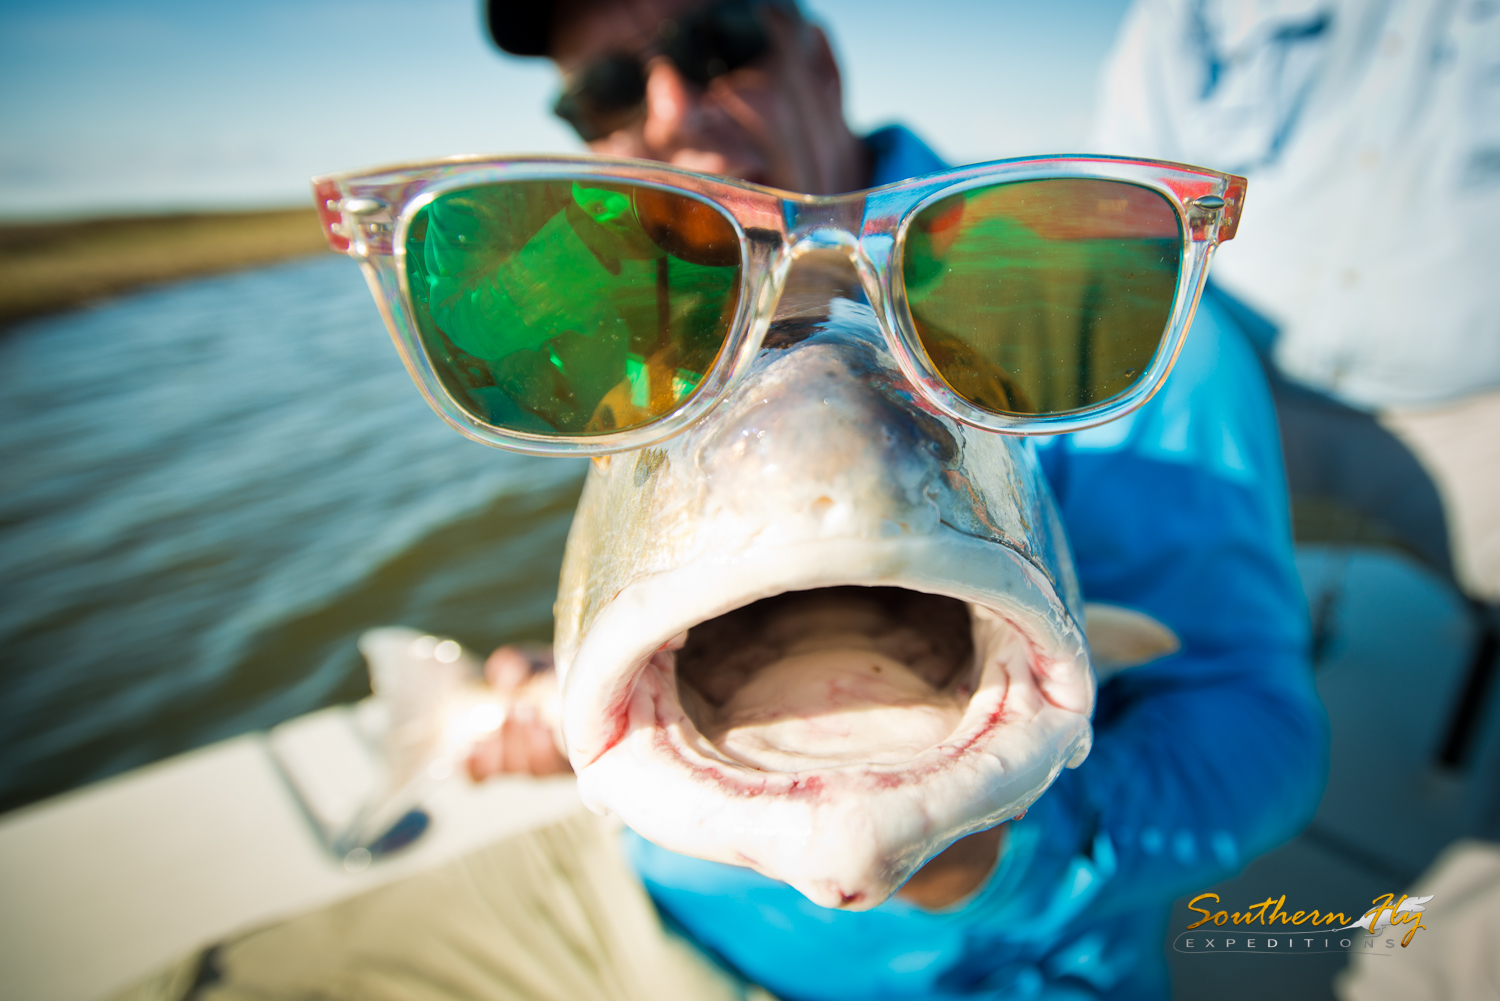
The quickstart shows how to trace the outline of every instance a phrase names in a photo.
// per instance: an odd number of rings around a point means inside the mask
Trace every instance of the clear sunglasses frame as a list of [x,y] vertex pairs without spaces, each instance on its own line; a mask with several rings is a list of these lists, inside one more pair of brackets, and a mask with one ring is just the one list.
[[[431,407],[459,432],[482,443],[528,454],[594,456],[637,449],[665,440],[705,417],[750,368],[765,336],[793,263],[806,252],[836,250],[848,255],[903,374],[932,406],[965,424],[997,433],[1050,435],[1076,431],[1115,419],[1143,405],[1163,384],[1180,350],[1201,293],[1214,247],[1235,235],[1246,188],[1245,178],[1191,166],[1142,159],[1066,155],[1012,159],[956,168],[858,192],[827,196],[803,195],[646,161],[583,156],[467,157],[314,177],[315,200],[330,247],[359,261],[403,363]],[[468,413],[446,390],[419,336],[407,282],[406,247],[408,229],[417,213],[440,194],[486,184],[522,180],[625,182],[684,194],[717,207],[731,222],[739,240],[742,268],[737,310],[724,345],[702,383],[675,410],[643,425],[604,434],[542,435],[490,426]],[[1076,411],[1032,416],[1001,414],[978,407],[954,392],[928,359],[908,309],[899,263],[910,222],[927,205],[966,190],[1003,183],[1059,178],[1123,181],[1161,193],[1176,210],[1182,238],[1178,285],[1163,339],[1143,377],[1118,396]]]

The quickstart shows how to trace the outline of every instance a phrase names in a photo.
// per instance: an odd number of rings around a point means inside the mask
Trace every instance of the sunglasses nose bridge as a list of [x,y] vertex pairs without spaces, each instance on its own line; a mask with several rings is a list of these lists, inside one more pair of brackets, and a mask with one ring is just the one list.
[[787,238],[795,253],[804,249],[823,250],[852,248],[856,242],[863,218],[865,201],[862,193],[858,195],[811,199],[805,202],[790,202],[785,205]]
[[845,257],[858,269],[860,264],[858,235],[863,217],[864,199],[862,195],[815,200],[788,205],[786,235],[791,262],[807,254],[820,255],[835,252]]
[[793,261],[806,254],[832,251],[847,255],[853,260],[857,250],[857,240],[854,235],[843,230],[831,228],[821,228],[799,234],[791,241],[790,254]]

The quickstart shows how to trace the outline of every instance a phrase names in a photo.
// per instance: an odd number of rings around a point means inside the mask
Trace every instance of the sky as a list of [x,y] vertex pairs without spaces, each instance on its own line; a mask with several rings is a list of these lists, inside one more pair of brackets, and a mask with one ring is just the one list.
[[[571,131],[548,113],[557,82],[548,63],[503,56],[482,37],[479,0],[258,0],[234,5],[185,0],[0,0],[0,219],[49,218],[159,211],[287,206],[309,203],[307,177],[317,173],[454,154],[576,151],[582,147]],[[861,131],[898,120],[912,127],[953,163],[1086,149],[1099,70],[1128,0],[935,0],[921,4],[891,0],[803,0],[805,9],[829,30],[844,69],[847,115]]]

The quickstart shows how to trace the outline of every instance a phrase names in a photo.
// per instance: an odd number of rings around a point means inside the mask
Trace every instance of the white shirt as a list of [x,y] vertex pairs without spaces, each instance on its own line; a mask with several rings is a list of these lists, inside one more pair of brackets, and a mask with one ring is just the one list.
[[1239,235],[1220,250],[1212,271],[1216,280],[1281,324],[1274,358],[1286,374],[1365,408],[1424,405],[1500,386],[1500,0],[1135,0],[1105,70],[1096,150],[1187,162],[1248,175],[1250,182]]

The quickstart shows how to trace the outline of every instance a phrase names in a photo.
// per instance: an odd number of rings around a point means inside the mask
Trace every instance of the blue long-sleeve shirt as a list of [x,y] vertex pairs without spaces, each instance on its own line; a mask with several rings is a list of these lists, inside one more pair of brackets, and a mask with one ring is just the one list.
[[[743,869],[672,854],[630,834],[626,849],[658,906],[694,939],[785,1000],[1155,997],[1166,995],[1162,945],[1166,910],[1173,897],[1216,881],[1290,836],[1313,814],[1326,776],[1326,727],[1308,666],[1306,611],[1292,561],[1289,519],[1274,413],[1256,358],[1228,315],[1206,296],[1171,377],[1153,400],[1132,415],[1087,431],[1037,442],[1041,467],[1056,496],[1086,599],[1139,608],[1172,628],[1183,642],[1179,653],[1110,677],[1099,689],[1093,751],[1079,768],[1064,772],[1023,818],[1010,823],[1000,863],[979,891],[953,909],[931,913],[895,898],[862,914],[822,909],[783,884]],[[907,130],[892,128],[872,135],[876,185],[943,168],[940,160]]]

